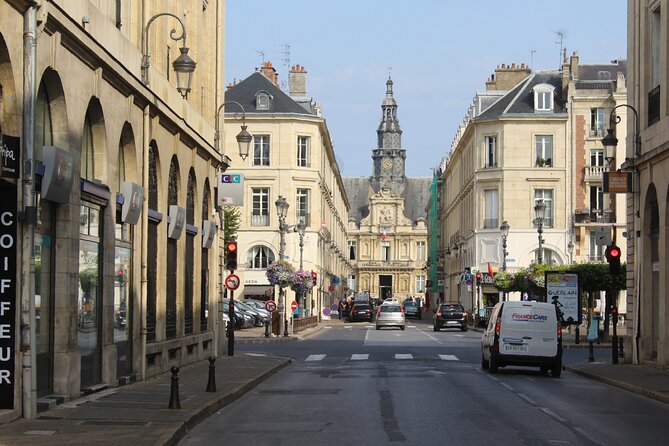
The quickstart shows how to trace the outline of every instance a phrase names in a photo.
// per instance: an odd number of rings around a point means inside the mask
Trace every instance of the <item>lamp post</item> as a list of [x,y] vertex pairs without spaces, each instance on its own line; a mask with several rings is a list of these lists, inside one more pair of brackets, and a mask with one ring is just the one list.
[[[632,167],[634,167],[634,161],[636,157],[641,155],[641,139],[639,127],[639,116],[637,111],[633,106],[626,104],[620,104],[612,109],[610,113],[610,127],[607,131],[607,135],[601,140],[605,148],[607,161],[614,159],[618,141],[614,133],[617,123],[620,123],[621,118],[615,114],[615,110],[621,107],[627,107],[633,112],[635,120],[634,125],[634,156],[632,159]],[[613,284],[610,291],[612,300],[611,307],[611,313],[615,316],[615,320],[612,320],[613,326],[612,353],[612,362],[617,365],[618,361],[617,312],[617,296]],[[635,291],[637,303],[636,311],[638,315],[640,293],[639,295],[638,287]],[[616,246],[616,233],[614,224],[613,233],[612,244]],[[640,328],[638,324],[634,325],[634,335],[635,339]],[[636,209],[636,196],[632,193],[633,209]],[[638,350],[637,348],[634,355],[638,355]],[[638,210],[633,214],[638,216]],[[616,197],[612,193],[612,198]],[[636,250],[637,243],[634,244]],[[634,257],[637,258],[636,251]],[[627,158],[624,163],[627,164]]]
[[157,14],[150,18],[144,30],[144,51],[141,66],[141,80],[145,85],[149,86],[149,79],[148,70],[150,66],[149,39],[149,27],[156,19],[162,16],[169,16],[175,18],[180,24],[182,29],[182,33],[176,37],[176,29],[172,29],[170,33],[170,38],[175,41],[182,40],[184,45],[180,49],[180,56],[175,59],[173,63],[173,68],[177,77],[177,89],[185,100],[191,89],[192,77],[196,64],[188,55],[189,48],[186,45],[186,31],[184,23],[179,17],[171,13],[165,12]]
[[537,264],[543,264],[543,255],[542,248],[544,241],[542,236],[543,230],[543,223],[545,218],[546,204],[542,199],[537,201],[534,207],[535,215],[538,227],[537,226],[539,248],[538,246]]
[[[502,271],[505,272],[506,270],[506,259],[508,255],[507,246],[507,240],[509,232],[510,226],[505,219],[500,227],[501,234],[502,240],[502,252],[503,256],[502,267]],[[506,291],[503,291],[502,298],[503,301],[506,301]]]
[[[289,205],[283,196],[279,195],[279,196],[275,203],[279,220],[280,243],[279,254],[280,261],[284,259],[285,243],[285,233],[289,227],[285,222],[289,206]],[[285,315],[284,295],[283,286],[279,284],[279,303],[278,307],[280,315],[283,320],[284,328],[284,336],[288,336],[288,324]]]
[[[306,230],[306,225],[304,220],[300,220],[295,227],[294,231],[298,233],[299,237],[300,256],[299,271],[302,272],[303,270],[303,254],[304,238]],[[300,308],[301,311],[304,311],[305,307],[304,296],[300,295],[297,297],[299,298]]]
[[[236,135],[239,151],[239,155],[244,161],[248,156],[253,136],[247,131],[247,126],[245,122],[245,111],[242,105],[235,101],[227,101],[220,105],[217,111],[216,118],[215,143],[216,151],[220,153],[223,161],[224,154],[220,151],[220,113],[224,106],[231,104],[237,105],[241,109],[242,115],[241,119],[242,121],[241,129],[240,133]],[[236,114],[234,119],[238,119]]]

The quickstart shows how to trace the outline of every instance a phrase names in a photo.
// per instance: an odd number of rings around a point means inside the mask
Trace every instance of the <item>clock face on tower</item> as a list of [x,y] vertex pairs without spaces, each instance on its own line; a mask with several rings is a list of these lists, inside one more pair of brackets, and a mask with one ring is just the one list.
[[387,159],[383,161],[382,165],[384,169],[388,170],[392,168],[393,164],[391,160]]

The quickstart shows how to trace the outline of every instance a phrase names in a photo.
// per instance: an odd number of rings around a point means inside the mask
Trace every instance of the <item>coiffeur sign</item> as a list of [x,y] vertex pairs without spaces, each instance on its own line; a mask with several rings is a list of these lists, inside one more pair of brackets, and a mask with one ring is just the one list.
[[17,215],[16,185],[7,181],[0,179],[0,409],[14,409],[15,359],[16,317],[16,240],[17,226],[16,219]]

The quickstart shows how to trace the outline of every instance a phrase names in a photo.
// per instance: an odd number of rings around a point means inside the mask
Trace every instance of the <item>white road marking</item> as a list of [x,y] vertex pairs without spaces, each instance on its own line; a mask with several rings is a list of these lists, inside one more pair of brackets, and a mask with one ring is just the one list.
[[403,359],[413,359],[413,355],[411,354],[396,354],[394,355],[395,359],[405,360]]
[[458,356],[452,355],[444,355],[440,354],[438,355],[442,360],[453,361],[457,361],[460,359],[456,357]]
[[514,388],[509,385],[505,383],[501,382],[500,384],[507,389],[511,391],[514,391]]
[[350,359],[353,360],[368,360],[369,358],[369,354],[352,354]]
[[565,423],[567,420],[561,417],[551,410],[547,408],[540,408],[540,410],[541,410],[545,413],[558,421]]
[[326,356],[325,354],[318,354],[314,355],[309,355],[306,359],[305,361],[319,361],[323,360]]
[[267,356],[265,354],[257,353],[245,353],[246,355],[251,356],[259,357],[263,357]]
[[605,444],[591,436],[585,429],[578,427],[573,427],[574,430],[577,431],[586,438],[593,443],[599,446],[603,446]]
[[517,396],[524,400],[529,404],[532,405],[536,405],[536,402],[531,399],[527,396],[521,393],[518,393]]

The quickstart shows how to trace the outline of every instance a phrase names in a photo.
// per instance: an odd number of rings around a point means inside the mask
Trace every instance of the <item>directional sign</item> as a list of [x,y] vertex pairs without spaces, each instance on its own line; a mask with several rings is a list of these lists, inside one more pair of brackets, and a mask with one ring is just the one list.
[[277,307],[276,302],[272,300],[267,300],[264,305],[265,309],[269,312],[273,312],[276,311]]
[[298,307],[298,303],[295,301],[294,300],[291,304],[291,310],[294,312]]
[[240,282],[240,277],[234,274],[230,274],[232,275],[227,276],[225,280],[225,284],[228,290],[235,290],[239,288]]

